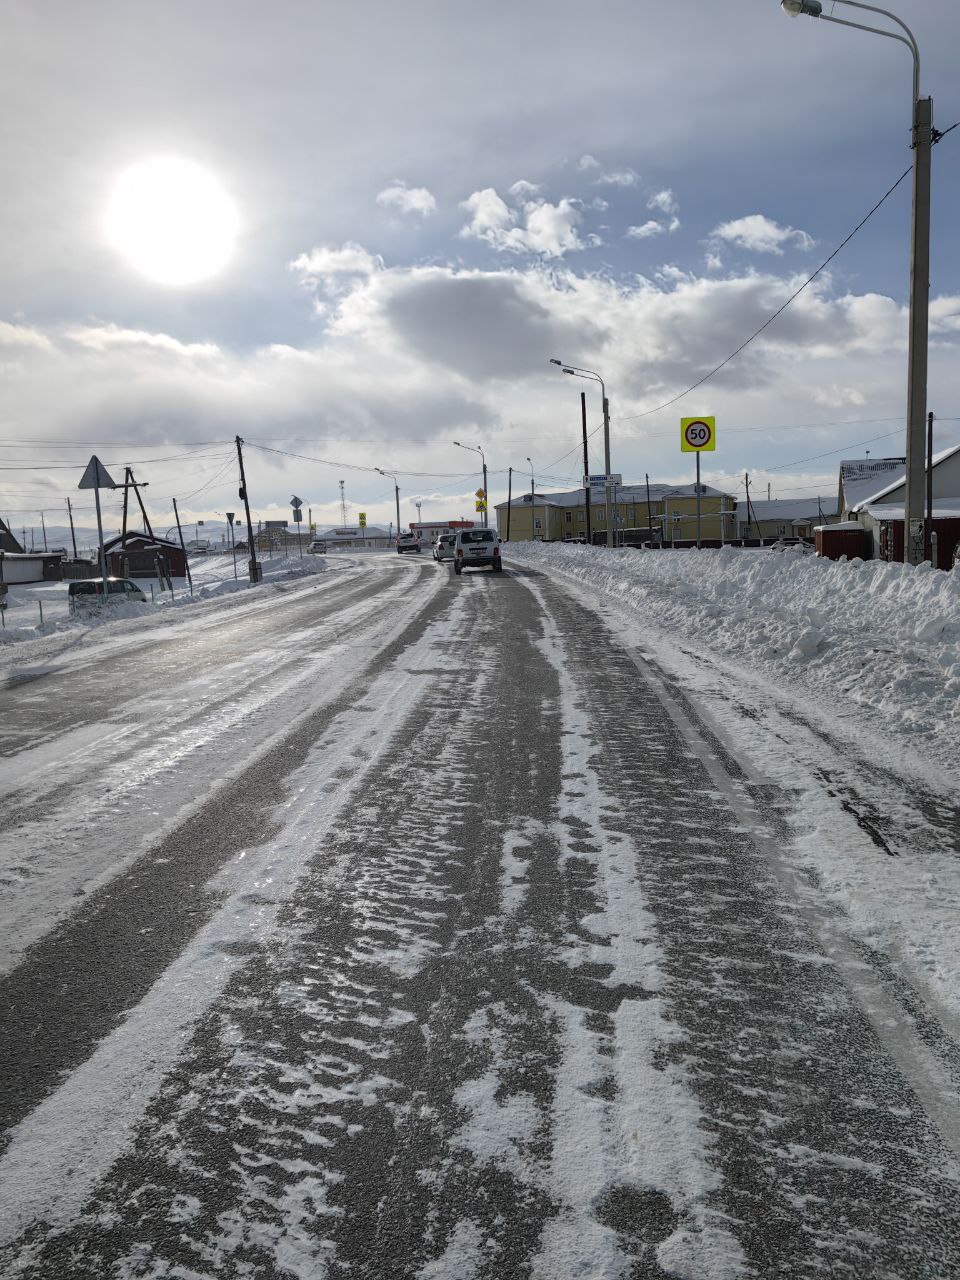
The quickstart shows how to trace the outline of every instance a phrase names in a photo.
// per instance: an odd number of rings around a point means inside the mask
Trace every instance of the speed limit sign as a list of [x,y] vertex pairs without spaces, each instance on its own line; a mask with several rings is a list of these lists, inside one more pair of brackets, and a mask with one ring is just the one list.
[[681,451],[698,453],[708,451],[715,451],[716,445],[716,435],[715,418],[711,416],[691,417],[681,419]]

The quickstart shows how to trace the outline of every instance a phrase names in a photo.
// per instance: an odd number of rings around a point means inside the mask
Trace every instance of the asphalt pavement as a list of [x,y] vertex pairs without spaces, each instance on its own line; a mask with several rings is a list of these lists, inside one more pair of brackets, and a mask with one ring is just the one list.
[[[694,702],[552,579],[530,570],[462,575],[428,562],[385,566],[377,591],[403,575],[404,594],[391,597],[395,634],[336,691],[272,744],[29,947],[0,985],[0,1269],[5,1277],[331,1277],[335,1280],[615,1277],[881,1277],[892,1280],[960,1277],[956,1046],[916,994],[890,981],[844,939],[843,922],[779,864],[792,797],[753,778]],[[32,720],[47,742],[92,714],[63,674],[20,683],[5,749],[30,742]],[[167,681],[216,673],[217,628],[157,656]],[[98,700],[116,713],[154,658],[131,651],[113,682],[94,674]],[[236,638],[253,655],[294,619],[281,613],[243,624]],[[305,593],[290,605],[305,629],[331,602]],[[89,1125],[99,1094],[118,1099],[112,1121]],[[223,914],[242,902],[258,925],[242,933]],[[344,607],[373,580],[343,581]],[[166,1033],[161,1009],[191,1009]],[[372,612],[357,620],[353,646],[361,650]]]

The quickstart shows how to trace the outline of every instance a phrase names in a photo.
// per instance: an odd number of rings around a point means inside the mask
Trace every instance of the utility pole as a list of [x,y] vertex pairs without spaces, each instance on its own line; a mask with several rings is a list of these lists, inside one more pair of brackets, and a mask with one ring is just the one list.
[[606,502],[607,546],[611,547],[615,545],[610,493],[611,489],[610,474],[611,474],[609,417],[609,401],[605,393],[605,387],[603,393],[604,440],[605,460],[605,470],[607,481],[605,486]]
[[341,527],[346,528],[346,514],[345,491],[345,481],[341,480],[339,482],[340,494],[341,516]]
[[483,502],[482,525],[483,529],[488,527],[488,513],[489,499],[487,483],[487,470],[484,453],[481,451],[484,496]]
[[926,408],[928,341],[931,153],[934,136],[931,98],[919,98],[917,89],[919,72],[915,69],[913,144],[914,151],[908,365],[908,405],[905,489],[904,562],[916,564],[922,559],[924,431]]
[[41,508],[41,521],[43,537],[44,551],[48,551],[47,537],[46,535],[44,513]]
[[933,568],[938,567],[933,563],[932,548],[933,516],[933,431],[934,413],[930,411],[927,418],[927,430],[926,453],[927,460],[926,473],[926,514],[924,536],[924,558],[930,560]]
[[749,474],[745,472],[746,501],[747,509],[747,531],[745,540],[749,539],[751,524],[751,509],[749,487]]
[[68,508],[68,514],[70,526],[74,560],[78,559],[78,556],[71,502],[68,496],[65,501]]
[[193,588],[192,577],[189,565],[189,560],[185,546],[181,524],[179,516],[176,497],[172,500],[181,548],[183,553],[188,583],[191,596],[193,595]]
[[508,495],[507,514],[506,541],[510,542],[510,535],[512,503],[512,466],[508,468]]
[[[652,544],[653,539],[652,512],[650,494],[649,475],[645,473],[646,495],[646,500],[648,520],[648,530],[649,538]],[[662,542],[662,534],[661,539]]]
[[242,438],[237,434],[236,443],[238,456],[240,479],[239,496],[244,502],[248,534],[250,583],[254,584],[260,581],[262,577],[262,571],[257,561],[256,552],[256,546],[253,535],[252,522],[246,484],[242,451]]
[[586,393],[581,391],[582,444],[583,452],[586,530],[587,536],[587,545],[592,547],[592,520],[591,497],[589,478],[588,443],[586,401]]

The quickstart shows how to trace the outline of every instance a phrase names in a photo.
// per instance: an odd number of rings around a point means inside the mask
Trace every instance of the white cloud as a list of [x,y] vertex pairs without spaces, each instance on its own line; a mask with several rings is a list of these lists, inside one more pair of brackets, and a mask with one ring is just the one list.
[[647,209],[656,209],[665,214],[677,214],[679,207],[671,189],[664,189],[654,194],[647,200]]
[[636,186],[639,181],[639,175],[630,169],[616,171],[604,172],[595,180],[598,185],[609,185],[624,188],[631,188]]
[[541,189],[540,185],[521,179],[512,184],[509,189],[509,193],[514,196],[520,198],[528,198],[538,195]]
[[291,263],[291,268],[317,280],[332,280],[342,276],[367,276],[382,267],[382,259],[371,254],[360,245],[353,242],[347,242],[341,247],[319,246],[300,256]]
[[389,186],[377,194],[376,201],[382,208],[392,209],[405,214],[415,214],[426,217],[436,212],[436,199],[426,187],[409,187],[401,180],[397,179]]
[[720,254],[715,252],[708,252],[705,256],[705,263],[707,270],[714,271],[720,270],[723,266],[723,260]]
[[813,393],[813,399],[815,403],[828,408],[840,408],[849,406],[862,407],[866,405],[867,399],[863,392],[856,388],[840,386],[835,383],[829,386],[815,389]]
[[648,220],[645,224],[628,226],[626,234],[629,238],[643,239],[664,233],[665,227],[661,223],[655,220]]
[[558,258],[569,252],[581,250],[597,240],[592,237],[587,243],[581,240],[576,229],[582,220],[582,214],[576,202],[564,196],[556,205],[540,200],[525,202],[521,214],[510,208],[492,187],[474,193],[461,205],[471,216],[470,221],[459,231],[460,237],[481,239],[500,251],[536,254],[551,258]]
[[8,347],[30,347],[42,350],[50,350],[51,344],[47,336],[37,329],[0,320],[0,346]]
[[63,335],[68,341],[93,351],[104,352],[119,348],[148,348],[185,358],[215,358],[222,355],[221,349],[214,343],[184,343],[167,334],[140,330],[126,329],[113,324],[86,326],[67,330]]
[[601,167],[599,161],[588,153],[581,156],[577,164],[578,171],[585,172],[593,171]]
[[721,224],[711,232],[711,236],[753,252],[770,253],[780,256],[784,251],[784,246],[792,243],[803,250],[810,250],[816,242],[804,231],[781,225],[761,214],[755,214]]
[[590,201],[590,208],[600,212],[606,212],[609,208],[609,202],[601,197],[596,197]]

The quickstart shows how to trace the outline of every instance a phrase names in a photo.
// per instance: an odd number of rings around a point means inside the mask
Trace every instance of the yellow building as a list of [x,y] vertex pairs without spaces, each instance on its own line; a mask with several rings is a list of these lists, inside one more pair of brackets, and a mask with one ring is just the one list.
[[[649,517],[646,485],[619,485],[611,507],[616,541],[637,542],[651,540],[648,525],[653,525],[652,540],[658,540],[661,530],[664,543],[696,540],[696,493],[694,484],[679,486],[651,484],[649,488]],[[498,531],[501,537],[513,541],[535,540],[550,541],[587,541],[586,492],[581,488],[564,492],[524,493],[507,503],[496,505]],[[706,541],[726,541],[736,537],[736,497],[701,484],[701,538]],[[606,512],[603,496],[591,494],[591,525],[593,542],[605,543],[607,535]]]

